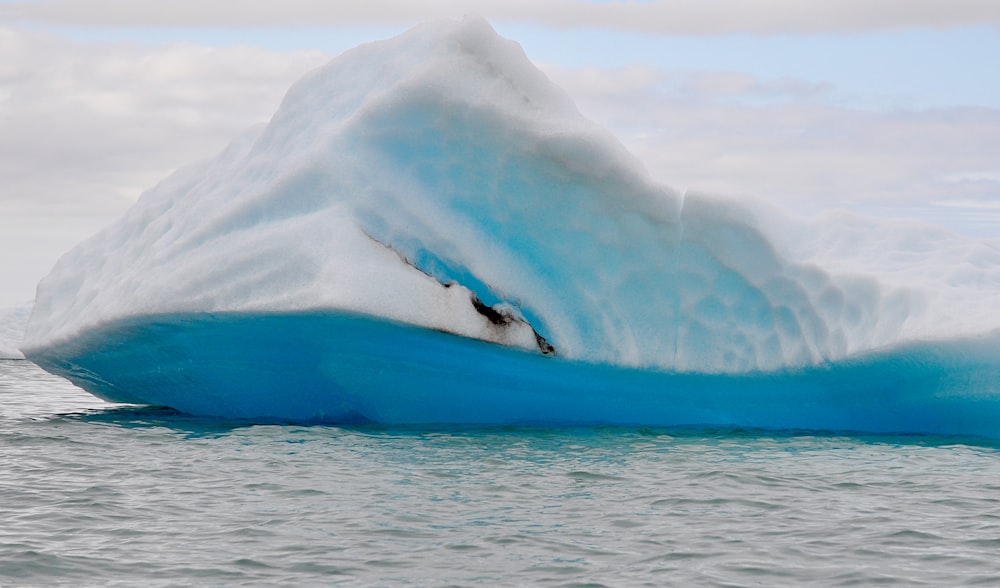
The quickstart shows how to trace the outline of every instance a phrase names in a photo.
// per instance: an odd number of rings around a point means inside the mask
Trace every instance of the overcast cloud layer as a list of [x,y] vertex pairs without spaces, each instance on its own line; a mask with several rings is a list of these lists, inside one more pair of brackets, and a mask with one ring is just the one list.
[[289,85],[307,70],[328,60],[327,54],[305,52],[281,54],[248,47],[212,48],[184,44],[156,47],[125,44],[81,43],[50,35],[0,28],[0,137],[0,308],[34,298],[34,286],[62,253],[121,214],[143,190],[158,182],[175,168],[211,156],[250,124],[267,121]]
[[[742,73],[663,71],[655,68],[577,69],[541,64],[554,81],[568,90],[585,114],[612,129],[646,163],[652,174],[674,187],[765,199],[783,207],[811,211],[840,206],[887,215],[921,217],[980,235],[995,235],[1000,209],[1000,109],[960,108],[879,112],[838,106],[837,88],[822,82],[786,78],[763,79]],[[35,285],[64,251],[121,214],[141,192],[178,167],[213,155],[244,128],[268,120],[292,80],[331,57],[315,52],[282,53],[246,47],[213,48],[186,44],[158,46],[73,41],[55,35],[0,28],[0,173],[0,308],[33,298]]]
[[349,3],[320,0],[284,0],[278,3],[265,0],[175,0],[151,4],[129,0],[42,0],[0,3],[0,19],[30,21],[73,26],[124,27],[233,27],[342,26],[407,23],[474,12],[493,20],[532,22],[555,28],[601,28],[635,32],[700,35],[738,33],[771,34],[849,33],[908,28],[948,28],[975,25],[1000,25],[1000,3],[995,0],[845,0],[818,2],[799,0],[759,0],[753,3],[742,0],[661,0],[622,2],[595,2],[567,0],[512,0],[501,2],[486,0],[369,0]]
[[1000,206],[1000,109],[966,107],[882,112],[833,106],[824,97],[835,92],[834,87],[792,79],[763,80],[741,73],[664,72],[641,66],[614,70],[545,68],[551,78],[571,93],[584,113],[612,129],[659,179],[680,189],[763,199],[809,214],[838,206],[881,215],[922,218],[971,234],[995,236]]

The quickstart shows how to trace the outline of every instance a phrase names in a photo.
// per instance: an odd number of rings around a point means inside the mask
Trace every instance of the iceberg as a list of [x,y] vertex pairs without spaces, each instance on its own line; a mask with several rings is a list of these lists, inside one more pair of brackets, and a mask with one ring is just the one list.
[[22,349],[28,359],[106,400],[163,405],[198,415],[333,422],[722,425],[1000,435],[1000,312],[1000,247],[927,228],[841,217],[799,222],[754,203],[678,192],[659,184],[611,134],[582,116],[569,98],[532,64],[517,44],[501,37],[481,18],[423,24],[398,37],[354,48],[295,83],[268,124],[251,129],[212,161],[182,169],[145,193],[121,219],[63,256],[39,286]]

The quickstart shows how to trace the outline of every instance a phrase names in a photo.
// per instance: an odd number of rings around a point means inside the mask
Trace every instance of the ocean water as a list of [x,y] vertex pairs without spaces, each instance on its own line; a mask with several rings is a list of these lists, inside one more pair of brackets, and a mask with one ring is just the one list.
[[336,585],[741,586],[1000,585],[1000,443],[973,437],[873,436],[714,428],[451,428],[345,427],[262,424],[190,417],[165,409],[106,404],[25,361],[0,361],[0,585]]

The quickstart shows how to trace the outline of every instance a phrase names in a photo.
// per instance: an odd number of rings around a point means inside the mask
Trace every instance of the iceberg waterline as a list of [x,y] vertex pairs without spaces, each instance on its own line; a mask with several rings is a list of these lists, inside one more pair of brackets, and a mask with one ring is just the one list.
[[[996,396],[996,313],[989,312],[1000,299],[1000,252],[989,244],[955,245],[947,261],[919,267],[925,233],[907,228],[897,255],[879,252],[880,265],[823,263],[822,230],[810,236],[815,255],[804,255],[764,229],[775,225],[745,204],[675,192],[652,181],[639,163],[608,133],[582,117],[567,96],[534,67],[515,43],[501,38],[480,18],[424,24],[395,39],[361,46],[308,75],[293,87],[268,125],[250,131],[213,161],[182,170],[147,192],[122,219],[68,253],[41,283],[23,347],[28,358],[104,397],[162,403],[196,413],[305,418],[353,415],[390,422],[428,421],[412,412],[366,409],[364,393],[396,398],[407,390],[388,392],[374,386],[380,369],[410,375],[381,384],[454,377],[464,382],[440,401],[459,402],[463,395],[545,394],[555,383],[544,371],[608,397],[589,413],[548,411],[526,400],[515,413],[518,419],[571,420],[635,422],[633,416],[677,423],[664,408],[720,393],[717,383],[733,384],[731,424],[741,424],[738,397],[753,392],[768,406],[765,382],[792,381],[801,372],[814,380],[828,366],[869,365],[857,358],[906,357],[915,344],[942,375],[969,372],[970,364],[932,360],[934,344],[945,350],[971,345],[980,351],[977,398]],[[344,336],[377,357],[349,362],[326,353],[313,364],[291,361],[316,407],[307,415],[278,392],[246,394],[220,380],[221,374],[242,382],[235,360],[204,363],[229,353],[215,347],[239,343],[227,334],[262,321],[280,330],[306,327],[301,317],[345,316],[394,327],[385,331],[317,318],[329,331],[282,335],[305,358],[309,346],[340,349]],[[400,338],[427,346],[429,340],[402,336],[410,327],[455,335],[441,352],[460,356],[467,345],[469,367],[413,349],[408,357],[395,340],[361,341],[359,336]],[[438,421],[505,419],[481,398],[469,414],[438,406]],[[190,327],[191,343],[167,348],[153,336],[162,324]],[[634,381],[664,409],[608,411],[608,403],[644,405],[624,382]],[[812,426],[803,411],[788,409],[780,426]],[[576,369],[602,383],[601,393],[568,374]],[[833,381],[876,376],[845,367]],[[491,377],[496,363],[520,366],[506,377]],[[394,348],[395,369],[377,356]],[[375,361],[379,370],[357,367]]]

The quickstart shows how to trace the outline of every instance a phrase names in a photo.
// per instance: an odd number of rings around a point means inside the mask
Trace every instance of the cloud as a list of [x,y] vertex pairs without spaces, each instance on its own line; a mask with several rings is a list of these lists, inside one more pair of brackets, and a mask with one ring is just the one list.
[[0,28],[0,147],[0,300],[0,306],[32,298],[35,284],[63,252],[122,213],[140,193],[179,166],[206,158],[218,151],[247,126],[269,119],[289,85],[306,71],[330,58],[315,52],[277,53],[247,47],[209,48],[186,44],[159,46],[75,42],[50,35]]
[[1000,4],[992,0],[845,0],[825,2],[805,2],[801,0],[763,0],[755,2],[740,0],[664,0],[607,2],[580,0],[513,0],[500,3],[487,0],[376,0],[348,3],[319,0],[285,0],[279,3],[265,0],[177,0],[157,4],[154,11],[147,4],[130,0],[40,0],[0,3],[0,20],[41,22],[59,25],[96,27],[300,27],[405,24],[433,18],[454,17],[471,11],[496,21],[536,23],[555,28],[592,28],[660,34],[704,35],[742,33],[765,34],[795,34],[861,32],[915,28],[941,29],[977,25],[1000,26]]
[[[73,42],[45,35],[0,28],[0,53],[6,56],[0,68],[0,174],[8,180],[2,187],[5,202],[35,202],[42,192],[50,202],[59,197],[61,179],[72,177],[73,184],[85,183],[125,198],[134,198],[136,191],[185,160],[203,157],[221,148],[238,131],[252,122],[267,120],[290,83],[305,71],[327,60],[329,56],[312,52],[280,54],[247,47],[209,48],[183,44],[155,47],[135,45]],[[106,171],[118,170],[112,177]]]
[[995,235],[995,214],[1000,198],[1000,168],[994,155],[1000,151],[1000,109],[964,107],[882,112],[838,106],[835,87],[791,79],[763,80],[741,73],[662,72],[651,68],[595,69],[570,69],[549,65],[543,67],[552,79],[571,93],[583,113],[613,130],[658,179],[679,188],[742,197],[754,197],[810,213],[837,206],[888,216],[919,217],[969,232]]

